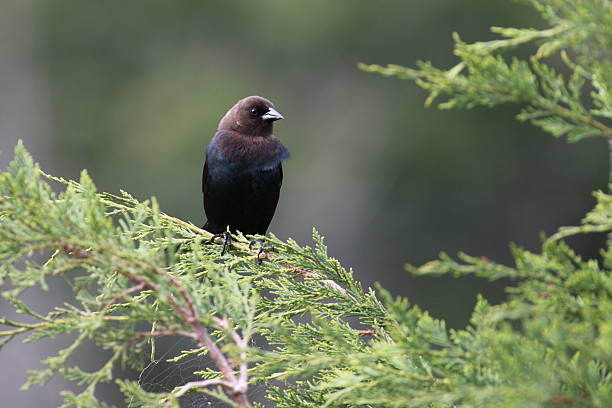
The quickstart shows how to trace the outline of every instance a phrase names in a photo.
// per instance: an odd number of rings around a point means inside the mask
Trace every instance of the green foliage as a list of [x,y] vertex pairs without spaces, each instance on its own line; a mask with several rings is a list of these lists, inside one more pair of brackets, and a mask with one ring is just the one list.
[[[153,394],[143,391],[137,383],[113,378],[113,367],[119,363],[141,371],[150,359],[149,338],[172,333],[194,338],[191,325],[173,306],[176,301],[185,308],[192,306],[180,299],[180,286],[188,292],[202,324],[208,327],[225,354],[235,361],[249,361],[249,381],[268,384],[269,398],[279,406],[379,406],[412,407],[491,406],[518,407],[563,404],[574,406],[605,407],[612,405],[612,288],[610,240],[602,261],[580,259],[560,238],[587,231],[611,231],[611,195],[597,192],[598,203],[579,228],[563,229],[544,243],[541,255],[514,248],[516,267],[501,266],[485,259],[462,255],[460,264],[446,256],[412,270],[415,274],[473,274],[491,279],[516,278],[517,285],[508,289],[509,300],[495,306],[480,298],[468,328],[454,331],[404,299],[394,299],[380,288],[381,303],[372,291],[365,291],[336,260],[329,258],[321,237],[314,233],[315,247],[300,247],[293,241],[268,240],[276,248],[260,266],[242,236],[231,257],[220,258],[217,246],[203,244],[209,233],[160,212],[154,201],[141,203],[124,193],[122,197],[97,192],[85,172],[80,183],[67,182],[64,192],[54,193],[20,145],[8,172],[2,173],[0,186],[0,252],[2,277],[15,287],[2,293],[20,313],[30,315],[37,323],[2,320],[7,329],[0,333],[5,342],[24,332],[29,342],[66,333],[80,333],[72,344],[44,362],[47,368],[33,373],[25,387],[46,384],[55,373],[85,387],[81,394],[64,393],[66,407],[100,406],[93,394],[98,383],[116,381],[134,407],[177,406],[176,394]],[[74,303],[59,305],[47,314],[37,313],[18,299],[21,292],[32,286],[46,287],[46,281],[61,274],[75,290]],[[88,372],[69,364],[69,358],[86,339],[112,354],[99,370]],[[232,333],[238,333],[247,341],[257,334],[265,337],[273,349],[264,350],[232,343]],[[155,284],[150,290],[134,284],[141,277]],[[228,400],[220,390],[205,388],[198,390]],[[215,317],[229,321],[229,329],[215,325]],[[220,372],[203,372],[202,378],[220,378]],[[196,344],[182,355],[203,351]],[[281,388],[273,380],[285,381]]]
[[[316,366],[285,366],[305,356],[255,350],[233,341],[232,336],[238,333],[247,344],[254,334],[266,335],[272,341],[284,344],[283,338],[307,330],[308,338],[320,331],[322,337],[312,344],[300,345],[302,352],[325,341],[329,349],[339,329],[351,344],[365,346],[358,331],[341,322],[342,318],[352,318],[361,325],[380,329],[389,322],[385,310],[372,291],[365,291],[337,261],[328,257],[322,238],[314,232],[314,248],[298,246],[294,241],[282,242],[274,237],[267,240],[274,248],[273,261],[259,264],[255,249],[250,250],[246,239],[239,235],[234,256],[221,259],[217,245],[204,245],[210,234],[192,225],[161,213],[154,200],[141,203],[125,192],[120,196],[97,192],[85,171],[78,183],[43,174],[19,144],[15,159],[0,180],[0,277],[13,285],[2,294],[21,313],[30,315],[38,323],[28,324],[3,319],[2,324],[10,328],[0,334],[5,343],[21,333],[29,333],[28,342],[69,333],[81,333],[72,344],[44,362],[47,368],[33,373],[25,386],[46,384],[53,375],[60,374],[86,388],[81,395],[65,394],[66,406],[92,406],[96,384],[113,380],[112,369],[116,362],[141,371],[149,360],[149,338],[171,334],[196,338],[193,326],[184,312],[192,308],[197,311],[198,323],[214,330],[212,334],[229,359],[242,363],[245,351],[249,362],[257,363],[249,377],[254,381],[275,370],[279,377],[289,377],[292,373],[316,371]],[[75,291],[75,303],[60,305],[45,315],[32,310],[17,298],[25,289],[35,286],[47,289],[46,280],[62,275]],[[86,372],[67,363],[75,351],[86,339],[112,354],[107,363],[96,372]],[[129,391],[132,404],[139,400],[142,406],[159,406],[160,397],[143,392],[133,393],[133,383],[120,382],[122,389]],[[292,318],[311,314],[324,321],[337,322],[322,328],[292,323]],[[43,178],[64,184],[66,190],[55,194]],[[204,378],[219,378],[218,374],[205,373]],[[168,404],[173,403],[173,395],[167,395]],[[82,269],[84,274],[70,273]]]
[[[322,237],[314,231],[312,248],[272,237],[265,239],[274,249],[266,253],[262,263],[243,235],[238,236],[229,255],[221,257],[208,232],[161,212],[155,200],[140,202],[124,191],[119,196],[98,192],[85,171],[77,183],[42,173],[20,144],[11,166],[0,174],[0,278],[5,286],[2,294],[29,323],[1,318],[0,346],[24,334],[26,343],[72,333],[72,343],[44,361],[45,368],[33,372],[25,386],[44,385],[57,373],[81,387],[80,393],[64,392],[64,407],[102,407],[95,394],[98,384],[115,381],[132,407],[179,407],[179,398],[187,392],[202,392],[234,406],[249,406],[244,393],[246,382],[266,386],[268,401],[279,407],[566,407],[612,407],[612,194],[596,192],[597,204],[580,226],[563,228],[544,241],[540,254],[513,247],[514,266],[499,265],[485,258],[459,254],[459,262],[448,256],[408,270],[418,275],[471,274],[488,279],[513,278],[507,301],[494,305],[479,297],[468,327],[450,331],[445,324],[403,298],[393,298],[385,289],[365,290],[339,262],[329,256]],[[432,93],[429,102],[438,97],[447,97],[442,108],[488,106],[517,101],[527,106],[520,116],[553,133],[574,140],[593,135],[610,136],[610,128],[601,121],[610,119],[610,61],[604,57],[610,50],[611,12],[609,1],[532,1],[552,27],[546,30],[496,29],[506,39],[466,45],[456,37],[460,65],[443,72],[424,62],[419,69],[369,66],[369,70],[416,80]],[[210,355],[217,368],[196,370],[201,380],[165,393],[149,393],[136,382],[114,377],[118,365],[140,371],[156,357],[155,338],[169,335],[191,338],[194,344],[167,362],[178,365],[191,354]],[[35,287],[48,290],[47,281],[63,278],[74,291],[74,298],[46,312],[34,310],[22,300],[23,291]],[[562,240],[568,236],[599,231],[609,235],[600,259],[582,259]],[[100,369],[86,372],[71,356],[88,341],[109,355]],[[528,63],[517,59],[509,63],[498,53],[535,40],[540,46]],[[566,79],[541,60],[559,52],[573,73]],[[593,88],[589,105],[584,102],[586,82]],[[265,338],[269,348],[258,347],[254,338]],[[63,191],[55,192],[49,184],[58,182]]]
[[[493,27],[492,31],[505,39],[468,44],[462,41],[458,34],[454,34],[455,54],[461,61],[449,70],[438,69],[428,62],[419,62],[417,70],[394,65],[383,66],[359,64],[363,70],[383,75],[415,80],[418,85],[431,93],[425,104],[430,105],[438,98],[444,99],[438,106],[443,109],[460,108],[471,108],[481,105],[489,107],[509,102],[521,103],[524,107],[518,116],[519,120],[528,121],[557,137],[566,136],[569,142],[573,142],[592,136],[612,137],[612,128],[603,121],[612,119],[612,57],[612,7],[609,0],[547,0],[543,1],[529,0],[551,27],[543,30]],[[505,58],[502,54],[527,43],[535,43],[539,46],[527,62],[516,57]],[[542,60],[547,58],[553,61],[558,53],[571,74],[565,76]]]

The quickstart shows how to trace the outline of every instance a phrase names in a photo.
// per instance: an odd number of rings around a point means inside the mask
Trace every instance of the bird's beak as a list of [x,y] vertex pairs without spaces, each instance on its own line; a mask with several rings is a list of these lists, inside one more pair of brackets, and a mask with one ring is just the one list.
[[269,110],[263,115],[260,117],[265,121],[274,121],[278,120],[283,119],[283,116],[277,111],[273,108],[269,108]]

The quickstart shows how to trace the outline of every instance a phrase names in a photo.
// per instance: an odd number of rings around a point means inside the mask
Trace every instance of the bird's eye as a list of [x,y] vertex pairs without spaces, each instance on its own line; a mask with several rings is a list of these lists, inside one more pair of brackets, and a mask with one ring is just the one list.
[[252,108],[251,107],[250,112],[253,115],[257,115],[258,111],[258,109],[256,108]]

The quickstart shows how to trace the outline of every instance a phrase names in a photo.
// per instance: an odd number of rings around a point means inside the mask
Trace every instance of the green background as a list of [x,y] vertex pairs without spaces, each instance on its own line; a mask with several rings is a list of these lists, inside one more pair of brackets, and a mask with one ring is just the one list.
[[[238,99],[255,93],[270,98],[286,119],[276,124],[275,133],[293,154],[284,167],[285,180],[276,214],[269,231],[307,245],[313,225],[327,238],[330,254],[340,259],[367,287],[378,281],[395,295],[405,296],[455,327],[465,325],[478,292],[494,301],[503,295],[502,286],[475,279],[414,279],[402,270],[405,263],[420,264],[436,257],[440,250],[453,254],[460,250],[510,263],[509,241],[537,251],[541,232],[550,234],[560,225],[576,224],[594,202],[589,192],[606,186],[607,152],[604,140],[588,140],[575,145],[566,144],[514,119],[519,106],[467,111],[440,111],[423,107],[426,94],[414,84],[363,73],[355,67],[360,62],[414,66],[417,60],[430,60],[441,68],[453,66],[451,32],[458,31],[466,42],[491,39],[490,26],[543,27],[535,12],[526,5],[507,1],[281,1],[66,1],[9,0],[0,6],[0,163],[4,166],[17,139],[21,138],[47,171],[73,179],[86,167],[102,191],[127,190],[139,199],[156,196],[165,212],[200,225],[205,221],[201,200],[201,173],[205,148],[223,114]],[[11,365],[18,375],[0,380],[0,388],[19,406],[55,406],[60,399],[54,391],[36,389],[22,394],[15,389],[25,378],[17,354],[26,351],[33,360],[24,367],[32,369],[47,351],[31,345],[1,351],[1,366]],[[584,255],[594,256],[601,237],[586,237],[575,243]]]

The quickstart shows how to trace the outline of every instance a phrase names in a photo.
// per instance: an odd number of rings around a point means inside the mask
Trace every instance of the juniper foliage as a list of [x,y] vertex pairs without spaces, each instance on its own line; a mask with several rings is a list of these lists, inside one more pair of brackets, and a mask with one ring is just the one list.
[[[458,34],[454,33],[455,48],[454,53],[461,61],[449,70],[438,69],[428,62],[418,62],[418,70],[391,64],[387,66],[360,64],[360,68],[366,71],[399,78],[415,80],[418,85],[431,93],[425,104],[430,105],[437,99],[443,99],[438,106],[442,109],[467,108],[478,106],[492,106],[511,102],[523,104],[518,120],[528,121],[557,137],[566,136],[568,141],[575,142],[590,136],[612,137],[612,128],[600,120],[612,120],[612,6],[609,0],[522,0],[533,5],[551,27],[543,30],[496,27],[492,27],[491,31],[500,35],[503,39],[468,44],[462,41]],[[528,61],[517,58],[505,58],[502,54],[520,46],[534,45],[538,46]],[[571,73],[567,78],[546,62],[560,57]]]
[[[258,405],[248,401],[246,390],[252,383],[265,385],[269,403],[279,407],[612,407],[612,248],[612,194],[596,191],[597,204],[579,226],[562,228],[544,241],[538,254],[513,246],[514,266],[503,266],[485,258],[460,254],[457,260],[448,256],[408,270],[418,275],[471,274],[488,279],[513,278],[506,302],[493,305],[480,296],[468,327],[453,331],[404,298],[394,298],[383,289],[364,289],[338,261],[329,256],[322,237],[314,231],[312,248],[271,236],[265,241],[272,246],[261,265],[245,237],[239,235],[230,254],[221,258],[217,246],[205,245],[211,234],[161,211],[154,199],[141,202],[123,191],[120,195],[98,192],[85,171],[77,183],[43,173],[20,144],[10,167],[0,174],[0,270],[4,298],[28,318],[20,321],[1,318],[0,345],[24,335],[26,343],[64,334],[77,334],[73,343],[44,361],[45,368],[32,373],[25,386],[44,385],[56,374],[81,385],[81,393],[64,392],[64,407],[102,407],[94,391],[100,383],[116,382],[132,407],[178,407],[181,395],[193,392],[206,393],[232,406],[243,407]],[[445,98],[443,109],[516,102],[525,106],[519,117],[571,141],[591,136],[612,137],[607,121],[612,118],[611,84],[612,6],[604,0],[544,0],[531,2],[551,26],[547,30],[495,28],[505,39],[466,45],[456,36],[456,53],[462,62],[447,72],[423,62],[418,70],[397,67],[363,66],[366,70],[415,80],[432,93],[430,99]],[[139,371],[155,357],[155,338],[168,335],[183,336],[194,341],[173,363],[195,353],[210,355],[217,368],[199,370],[200,381],[185,384],[168,393],[148,393],[136,382],[114,377],[113,368],[121,365]],[[51,279],[65,279],[74,291],[74,299],[47,312],[36,311],[20,299],[24,291],[35,286],[46,290]],[[571,235],[603,231],[609,237],[600,259],[581,259],[564,240]],[[99,370],[86,371],[70,358],[86,340],[111,353]],[[530,61],[505,60],[503,51],[537,41],[538,47]],[[568,79],[543,61],[559,54],[572,72]],[[254,337],[264,337],[271,348],[257,348]],[[56,194],[48,183],[59,183],[63,190]]]

